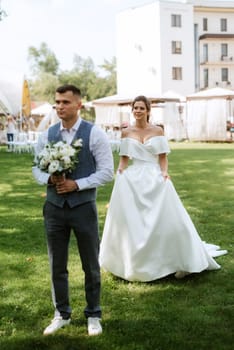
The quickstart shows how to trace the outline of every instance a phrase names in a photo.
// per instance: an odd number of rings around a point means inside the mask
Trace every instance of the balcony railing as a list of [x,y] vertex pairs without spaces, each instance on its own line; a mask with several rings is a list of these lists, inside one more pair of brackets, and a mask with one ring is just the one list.
[[233,61],[233,57],[231,55],[231,57],[223,55],[221,57],[221,61]]
[[234,57],[232,56],[228,56],[222,55],[218,57],[211,57],[207,58],[201,57],[200,59],[200,63],[201,65],[214,64],[218,64],[220,65],[225,63],[226,64],[230,64],[234,63]]

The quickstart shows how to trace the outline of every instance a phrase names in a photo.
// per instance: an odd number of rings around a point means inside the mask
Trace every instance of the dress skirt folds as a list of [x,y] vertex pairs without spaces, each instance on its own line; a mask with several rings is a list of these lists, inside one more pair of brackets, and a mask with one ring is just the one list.
[[206,244],[200,238],[170,179],[164,181],[158,161],[158,154],[170,152],[166,136],[153,136],[144,143],[132,138],[125,138],[121,140],[120,155],[130,156],[132,163],[122,174],[117,173],[108,209],[100,249],[100,264],[102,268],[121,278],[131,281],[150,281],[158,279],[178,271],[185,271],[191,273],[196,273],[206,270],[213,270],[221,268],[212,257],[227,253],[224,251],[220,251],[218,246]]

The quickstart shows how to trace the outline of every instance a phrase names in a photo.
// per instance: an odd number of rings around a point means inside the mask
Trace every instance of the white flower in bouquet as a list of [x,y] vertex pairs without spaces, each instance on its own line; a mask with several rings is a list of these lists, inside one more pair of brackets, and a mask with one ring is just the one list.
[[65,169],[69,169],[72,165],[72,162],[70,157],[68,156],[64,156],[60,159],[63,161],[64,167]]
[[51,142],[46,145],[43,150],[39,153],[37,157],[36,164],[41,170],[54,175],[59,175],[65,173],[71,172],[75,167],[78,162],[78,153],[82,145],[82,139],[77,139],[70,145],[64,141],[60,141],[56,143]]
[[57,153],[62,157],[73,157],[75,155],[76,151],[76,149],[71,147],[69,146],[71,145],[66,144],[62,147],[58,147],[57,149]]
[[53,174],[57,172],[58,172],[62,171],[60,169],[60,162],[58,160],[55,160],[51,161],[51,162],[48,167],[48,173]]
[[73,142],[73,146],[76,148],[77,146],[78,148],[82,147],[82,139],[78,139]]

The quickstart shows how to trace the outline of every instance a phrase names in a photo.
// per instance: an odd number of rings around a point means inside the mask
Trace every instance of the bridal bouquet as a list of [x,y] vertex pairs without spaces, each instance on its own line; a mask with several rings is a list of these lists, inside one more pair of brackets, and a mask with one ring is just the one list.
[[56,143],[52,142],[48,143],[44,148],[38,155],[35,163],[41,170],[50,174],[56,175],[60,175],[71,172],[75,167],[78,162],[78,153],[82,145],[82,139],[77,139],[70,145],[64,141],[60,141]]

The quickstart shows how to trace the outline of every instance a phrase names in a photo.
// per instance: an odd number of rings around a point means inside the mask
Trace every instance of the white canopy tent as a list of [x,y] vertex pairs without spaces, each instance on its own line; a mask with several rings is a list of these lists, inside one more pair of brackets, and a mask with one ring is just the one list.
[[44,131],[44,130],[48,129],[48,127],[56,123],[60,120],[57,115],[56,110],[51,106],[50,110],[44,116],[41,120],[37,128],[37,131],[40,132]]
[[233,119],[233,107],[234,91],[217,87],[212,89],[200,91],[200,92],[187,96],[187,132],[189,140],[204,141],[225,141],[227,138],[227,121]]
[[[180,103],[182,96],[171,91],[163,95],[150,94],[145,96],[150,100],[152,105],[151,116],[151,122],[155,124],[162,123],[165,129],[165,133],[169,139],[178,139],[185,138],[185,130],[182,123],[181,123],[179,111],[177,104]],[[96,115],[95,123],[103,127],[110,126],[120,126],[127,121],[130,125],[133,121],[131,110],[131,104],[136,96],[123,96],[116,94],[116,95],[105,97],[92,101],[92,105],[95,109],[95,117]]]
[[92,104],[95,110],[95,123],[101,126],[111,126],[115,125],[120,127],[122,123],[126,122],[130,123],[131,107],[131,103],[134,98],[133,96],[122,96],[117,94],[115,95],[109,96],[92,101]]
[[[187,139],[187,134],[185,122],[185,107],[186,97],[180,94],[179,94],[172,90],[168,90],[161,96],[167,101],[164,105],[163,121],[165,132],[169,140],[180,140]],[[178,101],[175,103],[173,103],[169,100],[173,100],[173,99]]]
[[31,110],[31,114],[34,115],[45,115],[49,113],[52,109],[52,105],[49,103],[47,102]]
[[165,93],[163,93],[162,97],[169,100],[169,99],[174,100],[172,99],[180,101],[182,104],[182,102],[186,102],[186,97],[172,90],[170,90],[166,91]]
[[17,82],[10,82],[6,80],[1,79],[0,82],[0,106],[1,112],[5,114],[9,113],[10,114],[15,115],[19,114],[21,106],[22,85]]

